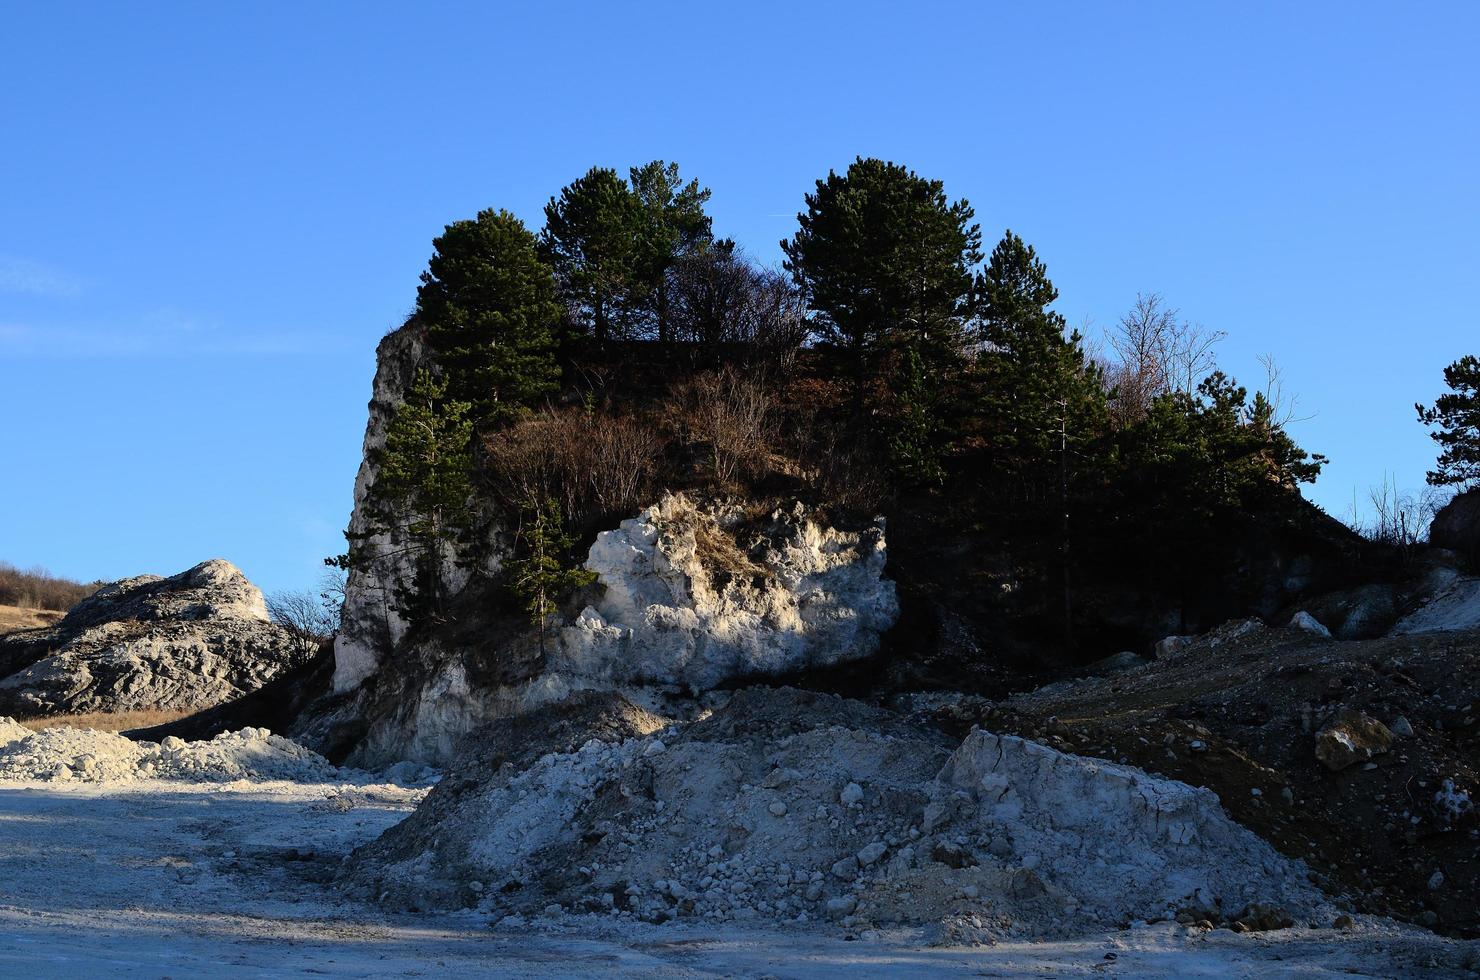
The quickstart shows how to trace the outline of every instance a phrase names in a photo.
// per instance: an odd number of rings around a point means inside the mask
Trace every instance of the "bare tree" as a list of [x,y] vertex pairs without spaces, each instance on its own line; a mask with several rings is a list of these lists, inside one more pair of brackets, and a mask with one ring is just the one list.
[[788,276],[753,264],[731,241],[721,241],[705,251],[690,255],[675,266],[669,278],[676,337],[696,344],[716,362],[727,349],[749,360],[762,360],[787,370],[809,335],[805,301]]
[[266,600],[269,614],[273,621],[284,628],[294,637],[301,656],[306,659],[316,654],[324,643],[334,636],[340,626],[337,607],[331,609],[320,595],[311,590],[283,590],[272,593]]
[[1371,541],[1395,548],[1405,559],[1411,557],[1418,545],[1426,539],[1434,517],[1448,496],[1429,487],[1419,493],[1400,491],[1392,474],[1384,474],[1382,483],[1368,490],[1368,505],[1366,518],[1359,510],[1354,492],[1350,518],[1347,522],[1350,527]]
[[1286,428],[1290,423],[1309,420],[1312,416],[1295,417],[1299,402],[1298,395],[1287,392],[1284,385],[1283,371],[1276,362],[1273,354],[1263,354],[1257,359],[1265,371],[1266,377],[1263,394],[1270,407],[1271,421],[1274,427],[1280,429]]
[[1227,334],[1185,322],[1177,309],[1167,306],[1160,294],[1138,294],[1135,305],[1121,319],[1108,338],[1116,360],[1106,372],[1109,384],[1118,392],[1113,414],[1118,424],[1126,425],[1143,418],[1155,398],[1170,391],[1194,392],[1199,382],[1216,368],[1214,348]]

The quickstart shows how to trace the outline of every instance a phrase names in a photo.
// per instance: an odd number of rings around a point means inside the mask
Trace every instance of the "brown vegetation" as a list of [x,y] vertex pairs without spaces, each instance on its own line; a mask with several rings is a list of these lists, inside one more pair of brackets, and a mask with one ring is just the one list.
[[484,476],[501,502],[514,513],[533,504],[553,499],[569,525],[580,528],[615,517],[629,517],[643,505],[666,441],[656,428],[640,417],[599,415],[580,408],[540,413],[486,438],[484,445]]
[[99,583],[86,584],[56,576],[39,567],[23,570],[7,562],[0,562],[0,604],[31,609],[65,611],[96,590]]
[[37,731],[49,728],[66,727],[114,732],[122,732],[175,722],[193,713],[193,710],[157,710],[150,709],[107,713],[86,713],[25,719],[19,721],[24,727]]

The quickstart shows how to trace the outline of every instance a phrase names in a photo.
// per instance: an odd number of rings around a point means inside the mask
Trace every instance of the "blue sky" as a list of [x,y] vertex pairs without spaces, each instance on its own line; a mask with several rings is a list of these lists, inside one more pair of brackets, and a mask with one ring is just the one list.
[[1435,454],[1411,406],[1438,393],[1443,365],[1480,347],[1480,306],[1473,294],[1480,262],[1480,5],[905,3],[780,4],[534,4],[518,12],[493,4],[9,4],[0,43],[0,559],[87,579],[179,570],[212,555],[230,558],[267,589],[312,585],[322,556],[341,550],[378,338],[408,312],[435,233],[486,206],[508,207],[538,227],[544,200],[588,167],[670,159],[711,187],[716,230],[771,261],[814,179],[862,154],[904,162],[973,202],[989,246],[1009,226],[1045,257],[1070,323],[1110,326],[1141,291],[1160,291],[1192,321],[1229,332],[1220,359],[1241,380],[1259,379],[1258,354],[1273,352],[1301,403],[1297,439],[1334,460],[1310,496],[1338,516],[1385,475],[1416,489]]

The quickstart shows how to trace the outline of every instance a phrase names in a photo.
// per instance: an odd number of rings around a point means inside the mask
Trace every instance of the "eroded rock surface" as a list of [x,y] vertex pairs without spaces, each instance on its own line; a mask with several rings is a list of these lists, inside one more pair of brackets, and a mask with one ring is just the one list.
[[135,710],[194,710],[214,706],[252,691],[309,654],[300,639],[270,621],[263,594],[231,563],[213,558],[173,577],[139,576],[108,585],[81,602],[54,626],[0,636],[0,711],[22,717]]
[[614,530],[599,534],[585,565],[598,576],[603,595],[561,633],[562,650],[552,663],[556,670],[591,678],[678,685],[697,691],[740,677],[780,674],[867,656],[877,651],[881,635],[898,617],[895,585],[884,576],[885,540],[882,519],[860,531],[844,531],[820,525],[802,504],[772,514],[762,527],[743,530],[741,513],[721,507],[699,508],[682,495],[666,495],[659,503]]

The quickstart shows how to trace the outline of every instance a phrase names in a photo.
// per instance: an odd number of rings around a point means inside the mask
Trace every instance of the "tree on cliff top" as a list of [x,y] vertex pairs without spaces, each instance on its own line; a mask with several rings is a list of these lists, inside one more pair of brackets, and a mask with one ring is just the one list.
[[477,424],[503,421],[555,388],[560,374],[555,358],[555,331],[561,313],[551,268],[537,255],[536,240],[519,219],[507,211],[482,210],[475,219],[453,222],[434,242],[434,253],[418,288],[417,313],[427,325],[427,338],[445,375],[449,397],[469,405],[470,418]]
[[639,209],[637,260],[635,274],[641,293],[640,301],[651,312],[658,341],[672,340],[668,281],[671,270],[683,258],[703,250],[712,240],[712,221],[703,209],[711,194],[708,188],[701,188],[697,180],[682,182],[677,164],[656,160],[630,171],[630,185]]
[[793,238],[782,242],[784,265],[807,296],[822,336],[851,350],[858,376],[866,376],[873,353],[884,346],[915,347],[928,362],[958,351],[972,310],[972,267],[981,260],[979,227],[971,222],[974,212],[966,200],[949,202],[940,181],[927,180],[901,165],[859,157],[842,176],[832,172],[805,198],[806,210],[798,215],[800,226]]
[[1427,474],[1428,483],[1437,486],[1458,486],[1462,488],[1480,486],[1480,358],[1468,354],[1444,368],[1444,379],[1449,392],[1439,396],[1432,408],[1416,405],[1420,423],[1437,430],[1429,435],[1442,448],[1435,468]]
[[641,258],[639,235],[645,219],[639,200],[614,169],[595,167],[560,191],[545,207],[546,224],[540,236],[540,248],[554,269],[563,301],[599,342],[625,333],[631,313],[630,295],[637,282]]
[[1001,461],[1014,471],[1026,472],[1039,463],[1061,471],[1067,460],[1103,431],[1108,414],[1100,370],[1087,360],[1079,332],[1066,333],[1064,317],[1050,308],[1059,294],[1033,248],[1009,230],[992,252],[989,263],[976,284],[986,350],[982,360],[987,373],[986,412],[989,433]]

